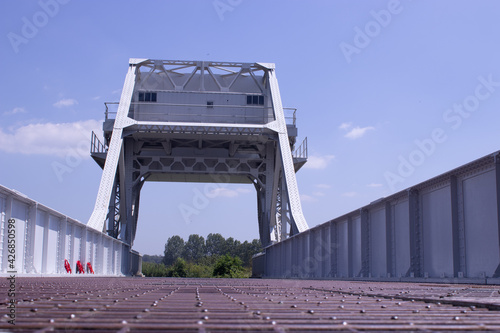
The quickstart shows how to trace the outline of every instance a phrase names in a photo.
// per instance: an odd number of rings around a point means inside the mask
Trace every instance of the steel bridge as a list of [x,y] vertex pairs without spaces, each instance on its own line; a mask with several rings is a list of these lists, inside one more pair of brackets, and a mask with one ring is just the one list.
[[[307,141],[296,148],[297,131],[295,110],[282,107],[274,65],[267,63],[248,63],[130,59],[120,102],[106,104],[103,140],[92,132],[91,155],[103,170],[94,211],[86,225],[41,204],[16,191],[0,186],[0,273],[35,275],[66,274],[65,259],[70,269],[89,263],[97,275],[134,275],[141,271],[141,257],[132,248],[137,226],[141,189],[145,181],[182,182],[224,182],[253,184],[257,194],[258,225],[264,251],[253,259],[253,276],[270,278],[450,282],[500,284],[500,152],[491,154],[310,229],[302,213],[295,174],[307,160]],[[11,257],[11,242],[15,240],[16,258]]]

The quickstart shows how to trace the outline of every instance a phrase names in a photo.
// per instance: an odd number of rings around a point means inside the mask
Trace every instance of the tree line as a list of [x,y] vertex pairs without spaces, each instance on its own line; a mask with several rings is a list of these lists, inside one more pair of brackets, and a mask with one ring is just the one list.
[[252,256],[262,251],[262,246],[259,239],[255,239],[251,242],[246,241],[241,242],[231,237],[226,239],[219,233],[210,233],[206,239],[202,236],[195,234],[190,235],[187,241],[177,235],[170,237],[165,244],[164,257],[143,255],[143,274],[146,276],[168,276],[191,277],[248,277],[251,272],[251,262]]

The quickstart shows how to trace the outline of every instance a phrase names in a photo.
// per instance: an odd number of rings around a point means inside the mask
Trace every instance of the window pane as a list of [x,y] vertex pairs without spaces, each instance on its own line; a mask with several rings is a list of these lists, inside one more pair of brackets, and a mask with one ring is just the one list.
[[142,102],[144,101],[144,93],[140,92],[139,95],[139,101]]
[[155,92],[156,93],[151,93],[151,100],[152,102],[156,102],[157,100],[157,93]]
[[247,96],[247,104],[252,104],[252,96],[248,95]]
[[145,100],[146,102],[150,102],[151,100],[151,93],[147,92],[149,93],[145,93]]
[[258,97],[260,96],[254,95],[253,97],[252,104],[256,105],[260,104],[258,102]]
[[260,105],[264,105],[264,96],[259,96],[259,103],[258,104]]

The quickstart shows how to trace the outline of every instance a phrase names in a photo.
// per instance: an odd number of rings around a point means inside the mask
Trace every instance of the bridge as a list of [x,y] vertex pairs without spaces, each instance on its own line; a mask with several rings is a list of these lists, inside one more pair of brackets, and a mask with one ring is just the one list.
[[[147,181],[176,182],[220,182],[253,184],[257,193],[258,229],[265,251],[254,258],[253,273],[256,277],[307,279],[335,279],[401,281],[439,281],[467,283],[500,283],[500,153],[494,153],[309,229],[302,212],[295,174],[307,161],[307,141],[297,145],[296,109],[283,108],[274,64],[225,62],[130,59],[120,101],[106,104],[102,140],[93,132],[91,138],[91,155],[103,171],[94,209],[88,222],[84,224],[41,204],[14,190],[0,187],[1,235],[0,252],[0,272],[33,275],[69,274],[69,270],[89,265],[97,275],[137,275],[141,269],[141,256],[132,249],[138,222],[141,187]],[[10,251],[15,242],[15,260]]]

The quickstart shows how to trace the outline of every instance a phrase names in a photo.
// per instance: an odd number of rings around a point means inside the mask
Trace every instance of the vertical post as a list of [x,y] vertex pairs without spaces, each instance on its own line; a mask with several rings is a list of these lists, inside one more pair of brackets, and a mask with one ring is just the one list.
[[42,257],[42,273],[47,273],[47,269],[48,251],[48,239],[49,231],[50,217],[50,213],[47,212],[44,216],[44,220],[43,225],[44,223],[43,236]]
[[[497,215],[498,231],[498,235],[499,245],[500,243],[500,154],[496,154],[494,158],[495,164],[495,171],[496,193]],[[499,263],[493,275],[494,278],[500,278],[500,263]],[[499,246],[499,253],[500,251],[500,244]]]
[[371,251],[370,236],[370,228],[369,213],[368,209],[364,208],[360,211],[361,219],[361,261],[362,269],[361,269],[363,277],[370,277],[371,273],[370,260],[371,262],[370,249]]
[[338,267],[337,263],[338,257],[338,235],[337,226],[335,222],[332,221],[329,223],[330,227],[330,254],[331,252],[330,259],[330,277],[337,277],[338,273]]
[[57,252],[58,254],[58,259],[56,263],[56,271],[57,273],[66,272],[64,271],[63,270],[63,265],[65,257],[66,242],[66,238],[68,218],[66,217],[65,217],[60,219],[60,226],[58,246]]
[[388,200],[385,204],[386,233],[386,254],[387,274],[391,277],[395,276],[395,263],[394,258],[395,260],[394,233],[394,222],[391,203]]
[[422,277],[423,266],[422,245],[422,233],[421,226],[420,205],[419,194],[418,190],[411,189],[408,191],[409,199],[409,219],[410,229],[409,227],[410,235],[410,268],[407,274],[411,277]]
[[353,248],[355,243],[354,238],[354,231],[352,218],[349,215],[347,222],[347,239],[348,245],[347,243],[348,253],[348,277],[354,277],[355,273],[353,271],[354,262],[353,264],[354,257],[353,256],[354,248]]
[[457,177],[453,175],[450,178],[450,191],[451,203],[452,231],[453,261],[453,265],[454,277],[459,277],[459,273],[461,270],[462,262],[461,264],[460,245],[460,230],[458,208],[458,186]]
[[24,255],[25,257],[24,261],[25,265],[25,273],[30,273],[34,272],[34,262],[35,240],[35,233],[36,227],[37,209],[38,203],[34,202],[33,204],[29,206],[28,220],[27,222],[25,251]]

